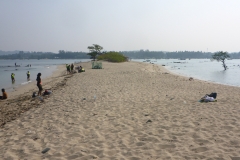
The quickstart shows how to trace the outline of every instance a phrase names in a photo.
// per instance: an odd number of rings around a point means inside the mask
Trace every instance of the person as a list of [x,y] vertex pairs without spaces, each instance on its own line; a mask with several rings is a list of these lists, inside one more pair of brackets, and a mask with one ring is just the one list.
[[68,64],[66,64],[67,73],[68,75]]
[[41,73],[38,73],[37,76],[37,80],[36,78],[38,89],[39,89],[38,94],[40,97],[43,89],[41,83]]
[[71,72],[73,72],[74,66],[72,62],[71,67]]
[[81,72],[82,68],[82,66],[79,66],[78,68],[78,72]]
[[67,65],[67,74],[70,73],[70,65]]
[[2,100],[7,99],[7,92],[6,94],[4,87],[2,90],[2,96],[0,96],[1,101]]
[[13,73],[11,73],[11,76],[12,82],[15,82],[15,74]]
[[27,75],[27,79],[30,79],[30,72],[28,70]]

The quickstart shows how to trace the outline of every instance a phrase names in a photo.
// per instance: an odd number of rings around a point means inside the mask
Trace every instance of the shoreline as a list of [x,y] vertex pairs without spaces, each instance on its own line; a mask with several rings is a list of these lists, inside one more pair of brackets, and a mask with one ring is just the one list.
[[[174,66],[176,65],[172,62],[175,60],[173,60],[168,62],[162,61],[154,62],[151,64],[160,65],[160,66],[164,65],[166,66],[162,66],[167,69],[167,70],[173,74],[186,77],[192,77],[196,80],[206,81],[207,82],[219,84],[230,86],[240,87],[240,85],[239,83],[235,81],[231,81],[230,79],[233,75],[237,75],[238,72],[234,71],[231,67],[232,67],[236,65],[229,64],[229,68],[230,67],[228,72],[225,73],[228,74],[228,77],[225,77],[227,80],[225,81],[219,80],[216,78],[209,77],[209,75],[205,75],[200,73],[199,74],[196,72],[192,72],[187,68],[190,67],[194,64],[191,64],[191,66],[183,66],[185,65],[179,66]],[[211,71],[212,74],[222,72],[223,70],[219,69],[221,70]],[[140,62],[142,61],[137,61],[136,59],[136,62]],[[190,63],[190,61],[186,63],[186,64]],[[142,62],[147,64],[149,64],[146,62]],[[235,71],[236,70],[237,67],[235,67]],[[221,79],[221,76],[218,78]],[[198,59],[193,59],[196,60]],[[179,68],[181,69],[176,69]],[[189,70],[189,72],[187,71]],[[235,72],[237,73],[234,73]],[[223,78],[224,79],[224,76]]]
[[[239,124],[239,96],[240,88],[210,83],[201,80],[189,81],[187,77],[171,74],[165,74],[166,70],[163,66],[136,62],[130,62],[116,63],[102,62],[104,69],[91,69],[91,62],[80,63],[85,68],[86,72],[54,78],[54,84],[45,84],[53,87],[53,93],[42,102],[37,99],[24,99],[23,95],[15,102],[9,102],[6,108],[12,107],[13,111],[21,106],[20,114],[14,121],[8,122],[1,128],[0,136],[3,137],[0,141],[0,155],[5,159],[23,159],[27,157],[31,159],[119,159],[223,159],[230,159],[238,156],[240,151]],[[217,92],[217,102],[201,103],[197,101],[206,94],[210,94],[212,91]],[[47,148],[51,148],[45,155],[40,152]],[[33,106],[31,110],[23,110],[29,106]]]
[[[36,83],[36,82],[35,78],[37,77],[32,78],[34,79],[33,81],[25,85],[23,85],[19,84],[18,87],[15,88],[15,90],[8,92],[8,96],[9,98],[7,99],[12,99],[17,98],[17,96],[21,95],[23,93],[28,93],[32,91],[32,92],[39,89],[37,88]],[[52,74],[46,77],[42,78],[43,85],[48,82],[53,80],[52,79],[52,78],[63,75],[64,69],[65,69],[64,67],[66,66],[62,65],[57,65],[57,68],[54,70]]]

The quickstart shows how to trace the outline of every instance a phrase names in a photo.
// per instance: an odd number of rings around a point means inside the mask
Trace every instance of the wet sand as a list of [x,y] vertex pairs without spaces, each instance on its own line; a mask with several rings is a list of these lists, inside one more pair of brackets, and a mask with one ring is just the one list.
[[[43,83],[43,87],[52,88],[53,94],[42,101],[30,98],[32,93],[26,91],[25,95],[0,103],[2,116],[7,117],[7,112],[2,111],[3,105],[12,109],[12,113],[19,113],[19,108],[24,109],[19,115],[2,126],[0,133],[0,156],[4,159],[107,159],[145,159],[225,159],[229,160],[240,158],[240,128],[239,116],[240,87],[235,87],[211,83],[198,80],[189,81],[189,77],[178,76],[170,73],[161,66],[136,62],[114,63],[103,62],[104,69],[91,69],[91,62],[80,64],[86,69],[86,73],[79,73],[71,75],[65,75],[53,78],[48,84]],[[197,101],[206,94],[212,92],[218,92],[217,102],[201,103]],[[43,154],[42,150],[49,148],[51,149]]]

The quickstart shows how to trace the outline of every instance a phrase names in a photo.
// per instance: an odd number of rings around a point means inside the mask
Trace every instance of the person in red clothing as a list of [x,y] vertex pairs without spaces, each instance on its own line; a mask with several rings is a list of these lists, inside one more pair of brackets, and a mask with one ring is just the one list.
[[2,90],[2,96],[0,96],[1,101],[2,100],[7,99],[7,92],[6,94],[4,87]]

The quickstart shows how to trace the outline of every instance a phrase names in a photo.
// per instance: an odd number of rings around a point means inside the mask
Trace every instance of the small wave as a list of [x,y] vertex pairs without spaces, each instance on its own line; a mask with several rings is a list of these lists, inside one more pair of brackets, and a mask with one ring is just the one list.
[[33,81],[29,81],[21,83],[21,85],[25,85],[32,82]]

